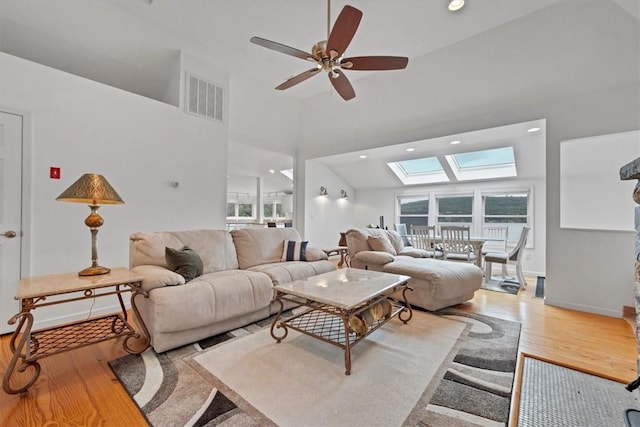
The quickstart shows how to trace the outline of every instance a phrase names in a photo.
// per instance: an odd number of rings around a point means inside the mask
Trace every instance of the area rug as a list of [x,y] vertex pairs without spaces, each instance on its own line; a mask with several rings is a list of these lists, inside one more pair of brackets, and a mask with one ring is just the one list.
[[631,393],[626,390],[624,384],[530,357],[524,356],[519,408],[518,413],[518,427],[558,426],[579,427],[624,426],[623,413],[628,408],[639,409],[640,405],[638,391]]
[[506,279],[497,280],[491,279],[488,280],[484,279],[480,289],[483,289],[510,294],[517,295],[520,288],[517,281],[513,281]]
[[291,331],[282,343],[276,344],[265,325],[268,320],[207,341],[157,355],[149,350],[142,356],[126,356],[109,364],[152,426],[173,425],[385,425],[504,425],[508,418],[520,327],[518,323],[452,310],[443,310],[436,315],[417,311],[407,326],[394,319],[355,346],[352,353],[352,375],[344,375],[344,353],[340,348]]

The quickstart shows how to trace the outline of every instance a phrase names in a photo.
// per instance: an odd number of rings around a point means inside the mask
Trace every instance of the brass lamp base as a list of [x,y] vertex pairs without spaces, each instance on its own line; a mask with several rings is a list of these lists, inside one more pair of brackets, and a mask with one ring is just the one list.
[[108,268],[100,266],[91,266],[84,269],[77,274],[80,276],[90,276],[106,274],[110,272],[110,268]]

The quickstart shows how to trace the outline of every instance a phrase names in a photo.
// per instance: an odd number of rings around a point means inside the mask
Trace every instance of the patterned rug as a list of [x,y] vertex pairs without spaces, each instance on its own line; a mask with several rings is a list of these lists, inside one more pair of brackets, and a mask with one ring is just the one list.
[[489,280],[483,280],[481,287],[481,289],[489,290],[499,292],[517,295],[520,288],[518,282],[513,280],[499,280],[491,279]]
[[[412,425],[449,426],[502,425],[508,421],[512,386],[516,360],[520,328],[520,324],[486,316],[466,313],[450,308],[435,314],[467,324],[444,362],[428,380],[419,403],[405,423]],[[141,356],[126,356],[109,363],[111,368],[152,426],[177,425],[212,426],[217,425],[263,425],[274,423],[232,391],[219,386],[223,393],[191,366],[195,363],[191,359],[205,351],[217,352],[216,346],[225,345],[225,341],[262,331],[272,320],[267,320],[187,346],[159,354],[149,350]],[[354,359],[353,370],[359,369],[358,361],[363,361],[360,355]],[[323,349],[340,349],[318,341]],[[366,349],[366,341],[353,349]],[[416,315],[432,316],[432,314],[416,312]],[[381,330],[368,337],[373,339]],[[250,379],[252,372],[246,372]]]

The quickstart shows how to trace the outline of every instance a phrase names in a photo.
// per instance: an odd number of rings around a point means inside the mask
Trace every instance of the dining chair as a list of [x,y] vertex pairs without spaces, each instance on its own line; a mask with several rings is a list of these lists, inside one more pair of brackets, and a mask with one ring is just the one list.
[[[526,280],[522,272],[522,258],[528,235],[531,227],[525,226],[522,230],[518,243],[509,253],[505,252],[488,252],[485,256],[485,276],[487,280],[491,280],[492,268],[492,263],[501,263],[505,268],[507,264],[515,265],[516,271],[517,281],[520,287],[526,288],[527,284]],[[503,269],[503,280],[508,278]]]
[[470,226],[441,226],[442,245],[445,260],[458,261],[473,263],[477,263],[477,257],[473,250],[470,240]]
[[[488,252],[507,252],[508,232],[508,226],[484,226],[483,229],[482,236],[485,240],[482,249],[483,258]],[[507,271],[506,264],[503,264],[503,276],[507,276]]]
[[437,244],[435,236],[435,226],[427,226],[411,225],[410,229],[411,231],[411,240],[415,248],[425,250],[430,258],[443,258],[443,252],[437,248]]

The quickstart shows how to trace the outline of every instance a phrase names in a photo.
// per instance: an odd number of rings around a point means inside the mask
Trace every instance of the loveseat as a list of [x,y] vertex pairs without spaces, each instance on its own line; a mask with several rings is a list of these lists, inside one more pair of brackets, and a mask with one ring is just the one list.
[[401,237],[397,232],[383,229],[361,228],[363,229],[351,229],[346,232],[346,237],[351,267],[406,275],[411,277],[408,284],[413,288],[413,292],[406,292],[407,300],[412,306],[416,306],[433,311],[464,302],[473,298],[476,290],[480,289],[483,279],[482,270],[475,265],[467,263],[439,260],[428,258],[428,252],[423,250],[405,246]]
[[[130,236],[130,268],[143,277],[142,286],[144,294],[135,297],[135,304],[148,331],[150,342],[156,352],[161,352],[231,330],[265,318],[275,313],[279,306],[271,304],[274,286],[337,269],[322,250],[306,247],[304,260],[282,261],[285,241],[298,242],[302,240],[294,228],[268,228],[264,229],[221,230],[197,230],[169,232],[135,233]],[[167,261],[167,247],[179,251],[186,246],[195,252],[201,260],[202,274],[185,283],[185,277],[171,270]]]

